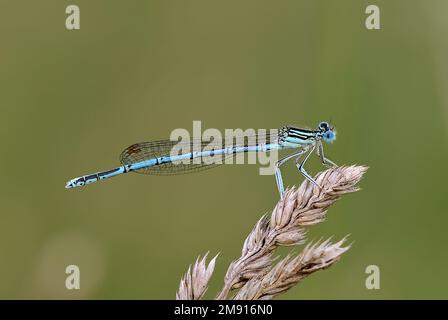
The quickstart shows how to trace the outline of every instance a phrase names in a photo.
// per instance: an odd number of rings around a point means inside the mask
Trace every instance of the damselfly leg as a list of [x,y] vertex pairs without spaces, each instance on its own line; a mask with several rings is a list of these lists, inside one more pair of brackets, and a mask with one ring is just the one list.
[[309,157],[314,151],[316,147],[314,144],[311,149],[300,164],[298,162],[299,159],[296,160],[296,165],[299,170],[300,173],[308,180],[320,189],[321,188],[319,184],[308,174],[304,168],[304,164],[305,164]]
[[280,167],[289,160],[295,158],[299,158],[308,150],[304,149],[289,155],[279,160],[275,163],[275,176],[278,189],[281,198],[283,196],[284,190],[284,186],[281,173]]
[[329,159],[325,157],[323,147],[322,142],[319,142],[319,147],[318,145],[317,153],[321,161],[325,166],[330,167],[335,167],[338,165]]

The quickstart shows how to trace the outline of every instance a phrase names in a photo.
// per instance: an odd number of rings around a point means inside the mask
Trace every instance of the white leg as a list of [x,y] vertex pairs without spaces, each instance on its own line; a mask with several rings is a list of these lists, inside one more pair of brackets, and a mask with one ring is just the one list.
[[275,163],[275,176],[278,189],[281,198],[282,198],[284,191],[284,186],[283,182],[280,168],[284,163],[293,158],[296,158],[296,162],[300,157],[300,156],[304,154],[307,150],[303,149],[299,151],[285,157],[279,160]]
[[319,188],[321,188],[317,182],[308,174],[304,168],[304,164],[305,164],[309,157],[313,152],[315,150],[315,146],[314,145],[311,149],[311,150],[306,156],[300,164],[296,160],[296,165],[299,170],[300,173],[308,180],[312,183]]
[[323,147],[322,142],[320,142],[317,150],[318,155],[321,160],[321,161],[324,165],[328,167],[332,166],[335,167],[338,165],[334,163],[334,162],[329,159],[325,157]]

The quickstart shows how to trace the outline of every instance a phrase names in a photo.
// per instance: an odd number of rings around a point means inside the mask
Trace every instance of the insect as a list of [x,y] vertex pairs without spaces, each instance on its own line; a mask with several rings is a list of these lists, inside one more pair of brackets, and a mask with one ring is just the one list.
[[[273,150],[298,149],[293,153],[275,162],[275,176],[278,190],[281,197],[284,192],[284,186],[280,169],[288,160],[295,159],[295,163],[299,171],[305,178],[318,187],[318,183],[307,173],[304,166],[311,154],[315,151],[323,164],[327,166],[337,166],[334,162],[325,157],[322,142],[332,143],[336,138],[336,133],[333,126],[326,122],[320,122],[316,130],[310,130],[287,126],[277,129],[275,133],[259,134],[254,137],[247,137],[240,139],[234,137],[222,139],[225,141],[211,142],[199,141],[199,150],[194,150],[197,141],[181,142],[166,140],[138,143],[130,146],[121,153],[120,158],[122,165],[113,169],[82,176],[67,181],[66,188],[73,188],[82,186],[129,172],[135,172],[145,174],[171,175],[201,171],[224,163],[224,161],[216,161],[217,157],[226,158],[231,157],[238,153],[253,152],[268,152]],[[178,153],[173,155],[172,152],[173,148],[188,151]],[[232,141],[229,147],[228,140]]]

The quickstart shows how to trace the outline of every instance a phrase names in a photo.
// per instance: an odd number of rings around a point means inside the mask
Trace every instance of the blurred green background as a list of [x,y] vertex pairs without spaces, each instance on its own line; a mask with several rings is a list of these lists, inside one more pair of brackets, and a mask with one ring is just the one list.
[[[260,176],[256,165],[226,166],[192,175],[166,177],[131,174],[75,190],[64,190],[66,179],[116,166],[121,150],[135,142],[167,138],[173,128],[191,129],[193,120],[201,120],[204,128],[274,128],[287,124],[314,127],[321,120],[332,120],[338,131],[338,140],[325,151],[337,164],[366,164],[370,166],[359,193],[347,196],[330,209],[327,222],[312,228],[310,241],[334,235],[335,241],[349,233],[354,246],[334,267],[313,275],[282,297],[287,299],[410,298],[448,298],[447,210],[441,204],[447,194],[448,82],[448,1],[326,1],[270,0],[218,1],[202,0],[176,1],[0,0],[0,136],[2,149],[0,179],[0,298],[111,298],[174,299],[180,278],[199,254],[221,252],[207,297],[213,297],[220,288],[229,262],[239,256],[243,241],[258,218],[274,206],[278,197],[273,176]],[[68,32],[65,27],[65,7],[76,3],[81,9],[81,30]],[[65,266],[77,263],[81,270],[81,290],[65,290]],[[366,5],[375,4],[381,9],[381,30],[367,30],[364,25]],[[381,269],[381,290],[365,289],[365,268],[373,263]],[[286,185],[300,184],[302,178],[290,164],[284,173]],[[308,168],[313,172],[322,169],[315,157]]]

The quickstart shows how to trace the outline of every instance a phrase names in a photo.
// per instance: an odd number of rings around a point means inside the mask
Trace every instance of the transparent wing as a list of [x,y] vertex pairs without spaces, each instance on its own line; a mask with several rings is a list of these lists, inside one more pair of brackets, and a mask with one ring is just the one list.
[[[250,146],[262,143],[267,144],[277,142],[278,133],[267,134],[260,134],[248,136],[228,137],[212,141],[194,140],[187,142],[182,142],[167,140],[137,143],[126,148],[120,155],[120,161],[123,165],[127,165],[147,160],[164,156],[171,156],[174,147],[182,152],[176,152],[176,155],[186,153],[193,151],[214,150],[219,150],[227,147],[233,147]],[[235,154],[229,154],[225,155],[215,155],[211,157],[202,157],[199,163],[195,163],[199,159],[189,159],[174,163],[166,163],[133,171],[141,174],[162,175],[172,175],[196,172],[212,168],[225,163],[227,159],[235,156]]]

